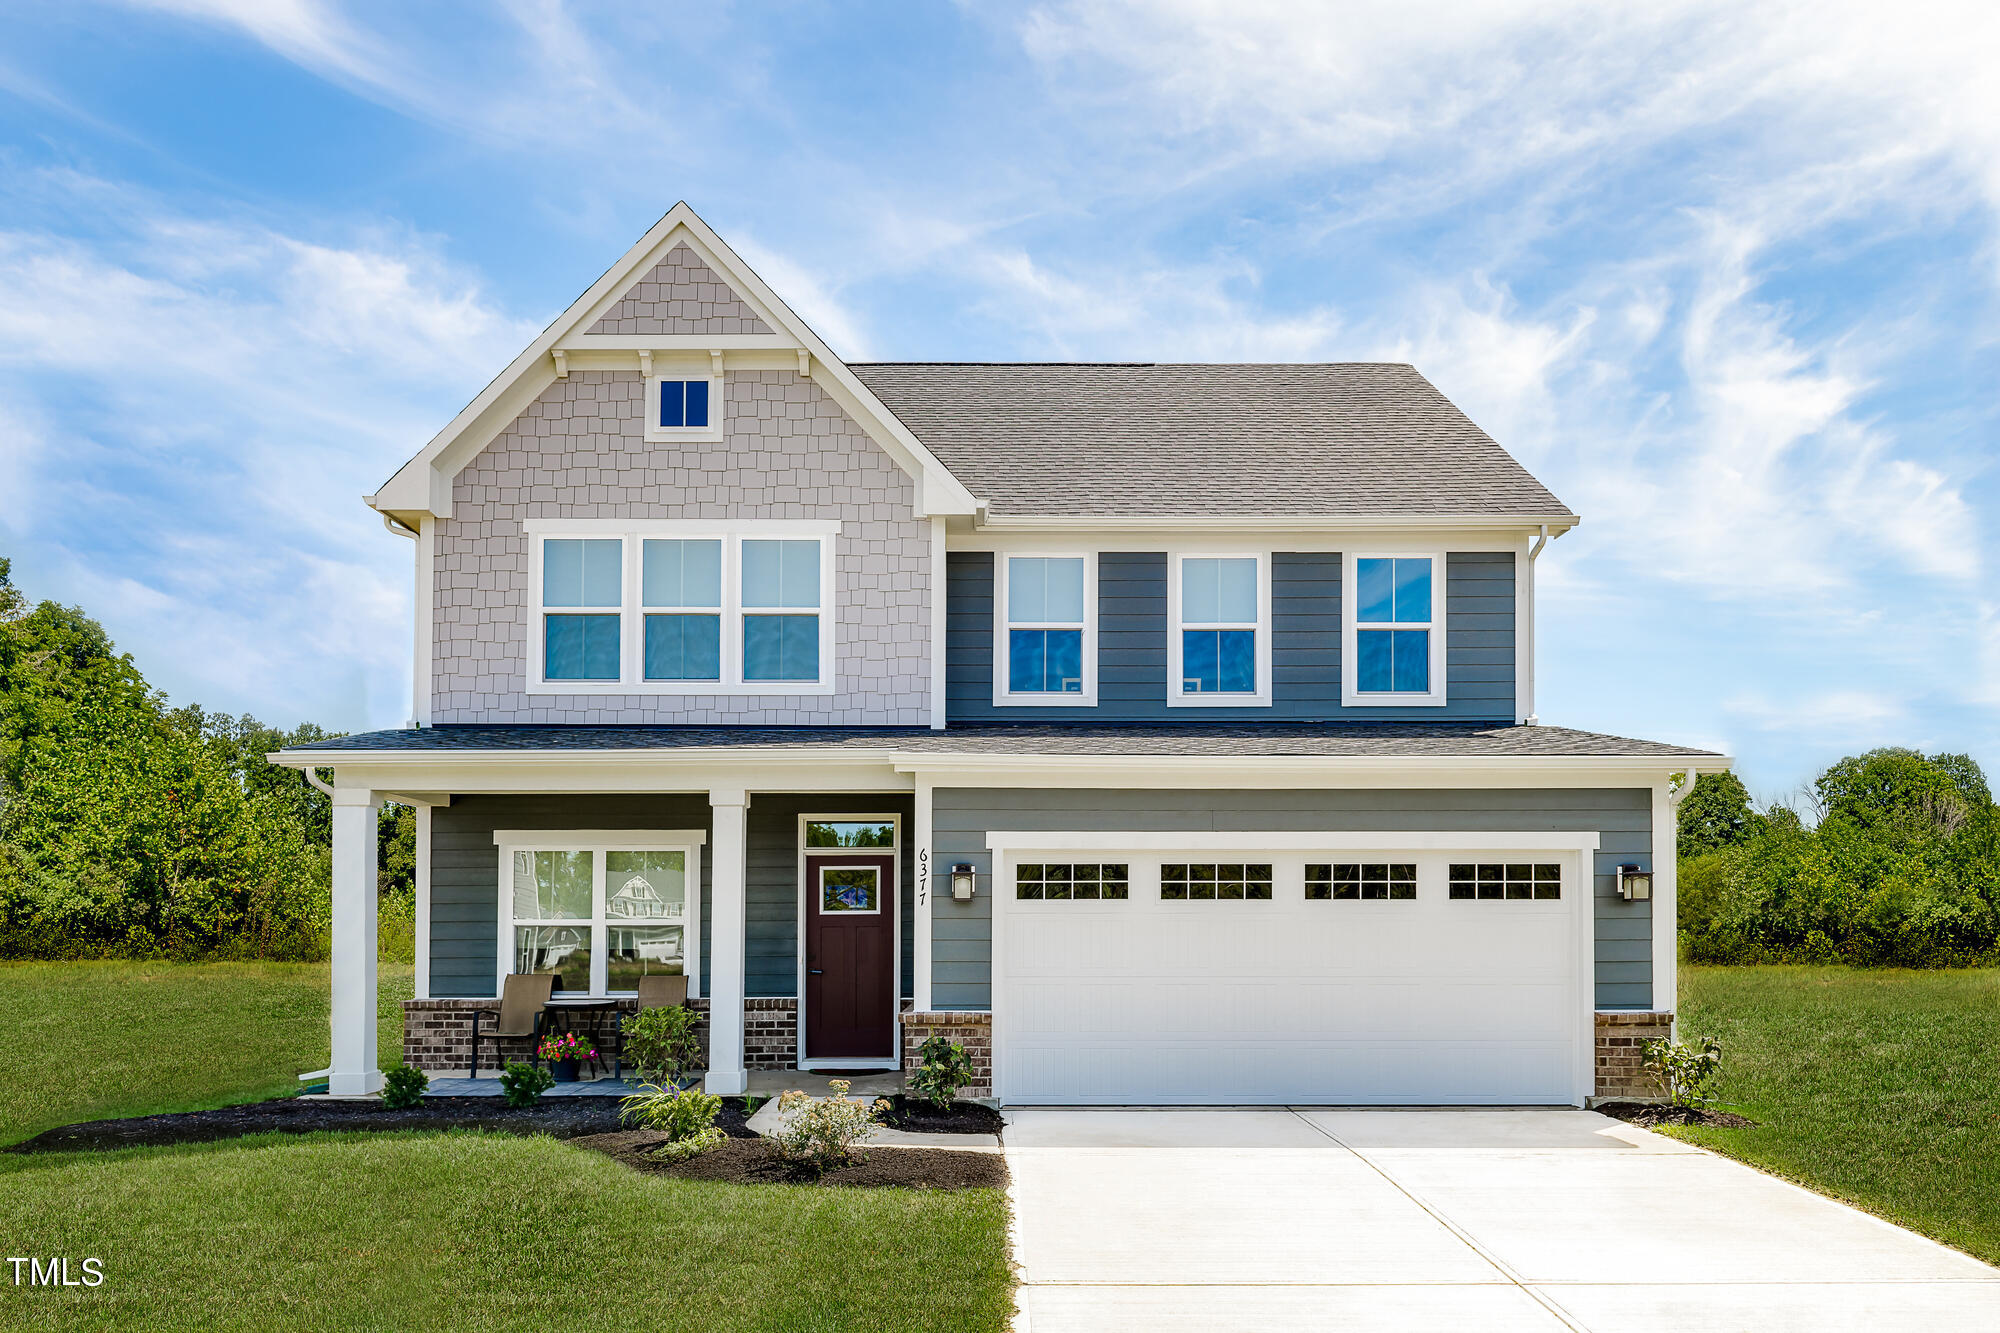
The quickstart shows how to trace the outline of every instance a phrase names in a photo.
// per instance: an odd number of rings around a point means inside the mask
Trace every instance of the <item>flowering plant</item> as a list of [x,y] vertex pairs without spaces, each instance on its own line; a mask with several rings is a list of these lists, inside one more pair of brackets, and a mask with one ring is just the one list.
[[577,1034],[567,1032],[546,1037],[541,1042],[538,1048],[538,1057],[547,1061],[593,1059],[597,1056],[594,1047]]

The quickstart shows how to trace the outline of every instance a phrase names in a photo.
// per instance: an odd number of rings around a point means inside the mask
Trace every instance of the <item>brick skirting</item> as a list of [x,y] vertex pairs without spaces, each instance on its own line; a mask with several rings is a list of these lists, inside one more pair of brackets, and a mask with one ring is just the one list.
[[906,1074],[922,1066],[918,1051],[924,1041],[933,1036],[943,1036],[962,1045],[971,1059],[973,1070],[972,1081],[963,1088],[960,1095],[967,1099],[989,1099],[993,1097],[992,1074],[992,1014],[984,1011],[923,1011],[906,1010],[901,1014],[903,1067]]
[[1644,1045],[1649,1040],[1666,1040],[1672,1036],[1673,1013],[1656,1011],[1599,1011],[1595,1015],[1595,1100],[1663,1101],[1667,1092],[1658,1077],[1644,1069]]
[[[497,1011],[498,1001],[476,999],[405,1000],[404,1062],[427,1071],[461,1073],[469,1067],[473,1010]],[[797,1005],[792,998],[752,998],[745,1001],[745,1055],[747,1069],[783,1069],[792,1066],[796,1051]],[[636,999],[620,1000],[617,1011],[554,1012],[559,1026],[568,1027],[595,1040],[606,1051],[618,1049],[615,1043],[605,1044],[613,1023],[636,1009]],[[498,1071],[509,1060],[527,1060],[532,1054],[532,1042],[526,1038],[501,1039],[496,1057],[495,1044],[482,1037],[480,1055],[482,1070]],[[702,997],[688,1002],[705,1015],[710,1001]],[[698,1028],[704,1051],[709,1037],[706,1020]],[[494,1020],[481,1020],[482,1035]]]

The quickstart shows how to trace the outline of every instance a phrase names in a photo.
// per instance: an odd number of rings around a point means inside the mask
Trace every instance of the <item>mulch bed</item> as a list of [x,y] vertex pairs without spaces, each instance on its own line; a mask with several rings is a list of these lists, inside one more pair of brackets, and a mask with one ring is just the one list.
[[941,1112],[928,1102],[899,1094],[889,1099],[892,1108],[883,1118],[883,1124],[898,1131],[952,1134],[1000,1134],[1004,1128],[1004,1120],[996,1110],[974,1102],[954,1101],[947,1110]]
[[[525,1135],[546,1134],[565,1140],[620,1130],[618,1097],[585,1097],[544,1097],[530,1108],[511,1109],[496,1097],[429,1097],[417,1108],[394,1111],[374,1101],[331,1102],[288,1098],[202,1111],[89,1122],[53,1129],[4,1150],[9,1152],[104,1151],[135,1147],[208,1142],[261,1133],[476,1129]],[[747,1126],[743,1099],[725,1099],[715,1125],[734,1139],[757,1139]]]
[[573,1145],[601,1152],[641,1172],[684,1179],[739,1184],[816,1184],[832,1186],[937,1189],[1004,1188],[1008,1176],[999,1153],[920,1147],[873,1147],[857,1151],[849,1164],[818,1176],[776,1160],[766,1141],[733,1138],[687,1160],[670,1163],[655,1161],[647,1154],[667,1141],[655,1131],[623,1131],[577,1138]]
[[1593,1109],[1602,1113],[1647,1128],[1663,1125],[1690,1125],[1729,1128],[1754,1127],[1758,1122],[1732,1112],[1704,1108],[1680,1107],[1665,1104],[1622,1101],[1599,1103]]

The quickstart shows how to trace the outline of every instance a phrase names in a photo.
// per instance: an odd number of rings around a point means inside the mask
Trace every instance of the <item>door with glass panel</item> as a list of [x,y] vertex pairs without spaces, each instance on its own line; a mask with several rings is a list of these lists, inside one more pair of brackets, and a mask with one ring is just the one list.
[[808,820],[805,825],[804,870],[805,1056],[809,1059],[891,1060],[895,1059],[896,823],[888,820]]

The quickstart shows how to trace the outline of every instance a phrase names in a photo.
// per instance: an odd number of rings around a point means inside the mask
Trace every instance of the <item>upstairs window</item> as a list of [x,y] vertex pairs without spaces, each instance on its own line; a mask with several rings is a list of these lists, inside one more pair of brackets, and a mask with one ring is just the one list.
[[1173,588],[1178,620],[1170,646],[1170,704],[1198,706],[1260,705],[1269,703],[1269,601],[1265,583],[1265,556],[1176,556]]
[[1438,617],[1438,575],[1445,565],[1442,555],[1359,555],[1350,559],[1344,702],[1350,705],[1428,705],[1445,703],[1441,624]]
[[707,428],[709,424],[709,400],[710,382],[706,378],[685,380],[662,379],[658,384],[658,426],[662,428]]
[[1095,703],[1093,556],[1004,555],[1000,557],[1000,586],[996,589],[997,641],[1002,654],[995,671],[995,704],[1081,705]]
[[553,681],[616,682],[621,674],[622,542],[618,540],[554,539],[544,542],[542,564],[543,650],[545,679]]
[[694,374],[683,371],[647,378],[644,417],[646,439],[652,442],[684,442],[690,440],[716,440],[722,438],[723,396],[724,378],[719,375]]
[[722,540],[712,539],[645,539],[642,544],[642,603],[645,629],[643,673],[647,681],[717,681],[721,680]]
[[743,677],[746,682],[814,682],[820,677],[821,543],[816,539],[745,539],[742,543],[742,649]]

